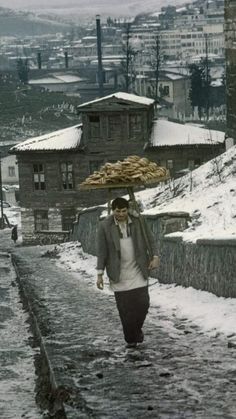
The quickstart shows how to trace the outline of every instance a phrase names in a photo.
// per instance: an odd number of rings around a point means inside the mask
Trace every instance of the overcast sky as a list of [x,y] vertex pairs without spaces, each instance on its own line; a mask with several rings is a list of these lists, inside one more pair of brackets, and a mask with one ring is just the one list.
[[[140,6],[145,4],[145,0],[109,0],[49,0],[0,0],[0,6],[5,7],[17,9],[22,8],[38,9],[41,8],[66,8],[68,7],[75,8],[86,5],[87,6],[91,5],[91,9],[95,5],[99,6],[99,5],[103,6],[108,3],[112,4],[112,3],[117,5],[120,4],[122,13],[122,5],[133,4],[140,5]],[[162,0],[158,0],[152,1],[148,0],[147,3],[152,3],[156,5],[156,10],[160,4],[166,4],[170,3],[173,4],[177,4],[184,3],[184,0],[168,0],[170,1]]]
[[[0,0],[0,6],[4,7],[13,8],[19,8],[24,7],[31,8],[35,8],[37,9],[41,7],[49,7],[47,8],[54,7],[59,7],[66,6],[69,4],[74,5],[74,7],[79,5],[80,2],[81,4],[81,0],[76,0],[78,1],[72,0],[42,0]],[[89,1],[91,0],[87,0],[87,3],[91,2]],[[92,0],[91,3],[92,5]]]
[[160,10],[162,6],[165,6],[169,4],[176,5],[182,5],[185,0],[0,0],[0,6],[12,9],[18,9],[40,13],[52,13],[60,15],[77,16],[91,16],[97,14],[101,14],[101,16],[133,16],[143,12],[156,12]]

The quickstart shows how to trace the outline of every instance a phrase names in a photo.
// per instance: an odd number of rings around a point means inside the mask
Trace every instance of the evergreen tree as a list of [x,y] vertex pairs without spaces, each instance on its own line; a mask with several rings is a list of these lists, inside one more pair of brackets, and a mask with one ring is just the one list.
[[191,85],[189,95],[192,107],[198,107],[198,113],[200,120],[203,114],[204,109],[208,118],[210,104],[210,88],[211,80],[209,72],[209,68],[203,60],[199,65],[195,64],[191,64],[189,67],[190,73],[190,79]]
[[29,72],[28,61],[27,59],[23,60],[21,58],[17,60],[17,71],[19,79],[23,84],[27,84],[28,82],[28,76]]
[[158,99],[158,86],[159,80],[160,64],[161,60],[160,53],[160,47],[159,34],[157,34],[155,38],[155,46],[153,46],[151,53],[151,66],[154,71],[155,80],[154,89],[154,98],[157,103]]

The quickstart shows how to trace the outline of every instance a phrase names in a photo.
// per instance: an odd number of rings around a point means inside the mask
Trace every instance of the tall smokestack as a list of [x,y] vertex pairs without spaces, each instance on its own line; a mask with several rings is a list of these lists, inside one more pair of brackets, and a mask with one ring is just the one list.
[[67,70],[69,66],[68,53],[66,50],[64,54],[65,60],[65,67]]
[[100,97],[104,96],[103,95],[103,75],[102,60],[102,56],[101,37],[101,30],[100,19],[100,15],[96,15],[96,21],[97,39],[97,46],[98,64],[98,75],[99,93]]
[[38,52],[37,54],[37,58],[38,68],[40,71],[42,67],[41,52]]

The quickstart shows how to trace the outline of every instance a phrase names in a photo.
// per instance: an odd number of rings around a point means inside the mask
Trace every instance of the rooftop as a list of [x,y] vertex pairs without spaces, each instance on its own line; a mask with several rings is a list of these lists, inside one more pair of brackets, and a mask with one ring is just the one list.
[[160,146],[188,145],[201,144],[212,144],[223,143],[225,138],[225,134],[224,132],[202,128],[192,125],[176,123],[165,120],[160,119],[155,121],[154,122],[150,140],[151,146],[157,147]]
[[154,100],[146,97],[136,95],[123,92],[116,92],[118,93],[113,93],[110,95],[87,102],[82,104],[77,107],[81,108],[97,103],[113,98],[115,98],[119,100],[141,104],[147,106],[154,104]]
[[56,131],[26,140],[11,148],[10,151],[12,153],[34,151],[61,151],[72,150],[77,149],[80,145],[81,138],[82,132],[82,124],[78,125]]

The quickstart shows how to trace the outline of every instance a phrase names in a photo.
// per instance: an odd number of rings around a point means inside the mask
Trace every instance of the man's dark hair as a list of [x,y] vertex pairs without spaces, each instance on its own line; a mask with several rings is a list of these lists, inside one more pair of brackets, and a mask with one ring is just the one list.
[[129,208],[129,203],[126,199],[119,197],[115,198],[112,202],[112,210],[115,210],[116,208],[121,209],[125,208]]

